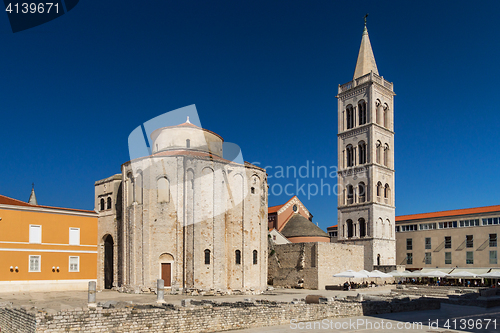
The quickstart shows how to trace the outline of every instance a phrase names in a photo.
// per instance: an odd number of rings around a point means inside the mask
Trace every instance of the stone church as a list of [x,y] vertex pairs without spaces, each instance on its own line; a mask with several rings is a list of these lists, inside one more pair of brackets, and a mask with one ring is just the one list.
[[366,270],[371,270],[376,266],[391,266],[396,264],[395,216],[394,126],[393,122],[394,108],[393,99],[395,95],[392,84],[379,75],[365,23],[353,80],[338,87],[338,183],[343,192],[338,195],[338,242],[346,244],[364,245],[364,265]]
[[180,291],[201,290],[226,291],[263,291],[267,286],[267,247],[268,241],[267,218],[267,178],[265,170],[248,163],[240,164],[223,158],[223,139],[217,134],[190,123],[189,119],[184,124],[156,129],[151,135],[151,155],[123,163],[121,173],[95,183],[95,205],[98,212],[98,264],[97,283],[98,289],[109,288],[137,292],[155,289],[157,279],[164,279],[165,287]]

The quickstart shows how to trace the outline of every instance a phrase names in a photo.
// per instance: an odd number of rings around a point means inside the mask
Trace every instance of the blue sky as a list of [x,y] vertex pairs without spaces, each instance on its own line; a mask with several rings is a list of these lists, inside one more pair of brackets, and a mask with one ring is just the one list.
[[[16,34],[12,34],[6,14],[0,15],[2,116],[0,194],[27,201],[33,181],[40,204],[93,210],[94,182],[120,172],[120,165],[129,160],[127,138],[131,131],[144,122],[161,114],[187,105],[196,104],[202,126],[241,146],[245,160],[272,166],[302,166],[308,162],[329,167],[337,165],[337,86],[352,79],[363,27],[363,15],[369,12],[368,29],[380,75],[395,84],[395,123],[396,215],[498,204],[499,174],[499,108],[497,100],[500,74],[500,44],[498,40],[498,22],[499,2],[373,1],[269,1],[154,1],[143,3],[134,1],[108,2],[82,1],[72,10],[54,21]],[[336,197],[332,195],[305,196],[300,192],[299,197],[314,215],[314,220],[324,229],[337,221]],[[290,196],[269,196],[269,205],[283,204]],[[294,183],[296,179],[277,179],[269,179],[270,185]],[[322,180],[335,186],[335,177]],[[320,178],[305,180],[320,185]]]

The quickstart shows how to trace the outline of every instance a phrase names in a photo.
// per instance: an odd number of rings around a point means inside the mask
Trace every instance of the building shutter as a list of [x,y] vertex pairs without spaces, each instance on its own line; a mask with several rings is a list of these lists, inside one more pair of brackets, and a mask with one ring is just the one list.
[[80,229],[78,228],[70,228],[69,235],[69,244],[72,245],[80,245]]
[[41,226],[39,225],[30,225],[29,236],[29,242],[32,243],[41,243]]

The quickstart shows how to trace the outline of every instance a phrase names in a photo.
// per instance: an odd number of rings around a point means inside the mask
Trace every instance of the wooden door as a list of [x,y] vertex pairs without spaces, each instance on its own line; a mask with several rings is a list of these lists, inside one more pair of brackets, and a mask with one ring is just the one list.
[[164,281],[164,286],[167,287],[171,287],[171,263],[162,263],[161,266],[161,277]]

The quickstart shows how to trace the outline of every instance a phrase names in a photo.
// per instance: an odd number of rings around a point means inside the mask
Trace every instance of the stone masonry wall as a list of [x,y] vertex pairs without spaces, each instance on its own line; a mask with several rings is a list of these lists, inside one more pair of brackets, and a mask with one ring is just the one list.
[[274,287],[279,287],[292,288],[299,287],[299,284],[302,283],[302,287],[308,289],[318,289],[317,243],[290,243],[288,244],[274,245],[270,253],[270,257],[268,260],[268,278],[272,282]]
[[[209,301],[191,302],[194,306],[186,307],[138,305],[121,308],[104,309],[100,307],[94,310],[82,309],[66,310],[51,314],[41,311],[28,314],[22,310],[11,309],[0,311],[2,332],[20,332],[53,333],[73,331],[78,332],[109,332],[113,333],[126,332],[210,332],[275,325],[284,325],[289,324],[290,320],[305,321],[320,320],[326,318],[337,318],[393,312],[410,311],[429,309],[438,309],[440,305],[439,301],[428,299],[419,299],[410,301],[384,301],[368,302],[346,301],[342,300],[330,301],[320,304],[296,304],[265,301],[226,303],[217,303]],[[11,320],[12,326],[5,326],[6,316],[13,316],[19,320]],[[34,328],[36,316],[36,329]]]
[[277,287],[294,288],[298,287],[302,281],[302,288],[324,290],[326,285],[339,285],[345,282],[347,278],[334,278],[332,275],[350,269],[357,271],[362,270],[364,266],[364,249],[362,245],[349,245],[338,243],[330,243],[318,242],[316,243],[296,243],[276,245],[272,246],[274,251],[269,260],[268,272],[269,280],[273,279],[273,286]]
[[36,328],[36,315],[32,312],[28,312],[24,309],[18,308],[6,308],[0,307],[0,332],[25,333],[34,333]]
[[359,271],[364,269],[364,247],[361,245],[349,245],[338,243],[318,243],[318,279],[318,289],[323,290],[329,285],[340,285],[349,279],[343,278],[337,278],[333,277],[334,274],[350,270]]

